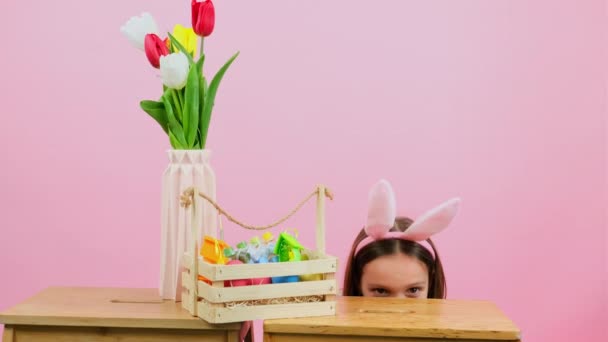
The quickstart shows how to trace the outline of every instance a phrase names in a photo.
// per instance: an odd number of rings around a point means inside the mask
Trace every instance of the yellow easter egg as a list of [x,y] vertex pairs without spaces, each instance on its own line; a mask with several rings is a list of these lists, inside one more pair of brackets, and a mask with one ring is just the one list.
[[322,274],[304,274],[306,275],[301,275],[300,278],[301,281],[315,281],[322,280]]

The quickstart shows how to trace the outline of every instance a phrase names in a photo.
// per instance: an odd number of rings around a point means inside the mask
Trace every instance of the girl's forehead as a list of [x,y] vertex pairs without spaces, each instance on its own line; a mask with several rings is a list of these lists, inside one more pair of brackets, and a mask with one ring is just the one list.
[[381,285],[386,287],[397,288],[412,286],[418,286],[428,284],[428,271],[426,265],[421,261],[413,257],[402,254],[393,254],[395,255],[383,256],[375,259],[364,266],[362,276],[362,283],[370,285]]

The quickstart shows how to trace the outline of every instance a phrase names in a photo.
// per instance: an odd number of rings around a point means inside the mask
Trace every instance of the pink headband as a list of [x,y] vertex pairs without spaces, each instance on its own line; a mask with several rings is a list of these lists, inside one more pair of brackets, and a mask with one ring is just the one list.
[[355,251],[355,255],[364,247],[375,241],[389,239],[400,239],[417,242],[428,250],[435,257],[433,250],[425,240],[448,227],[458,211],[461,200],[458,198],[453,198],[430,210],[414,221],[405,232],[389,232],[395,223],[396,213],[396,202],[394,193],[392,187],[388,181],[381,180],[373,186],[369,194],[369,202],[367,223],[365,227],[365,231],[368,236],[359,243]]

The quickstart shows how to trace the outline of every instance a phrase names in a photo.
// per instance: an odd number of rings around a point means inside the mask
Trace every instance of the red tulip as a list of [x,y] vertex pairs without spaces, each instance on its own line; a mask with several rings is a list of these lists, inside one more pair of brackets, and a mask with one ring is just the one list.
[[169,51],[166,41],[161,40],[156,34],[146,34],[144,42],[145,53],[149,61],[153,67],[158,68],[160,67],[160,57],[168,55]]
[[200,36],[206,37],[210,35],[213,31],[215,23],[215,11],[213,3],[211,0],[207,0],[200,2],[196,0],[192,0],[192,27],[196,34]]

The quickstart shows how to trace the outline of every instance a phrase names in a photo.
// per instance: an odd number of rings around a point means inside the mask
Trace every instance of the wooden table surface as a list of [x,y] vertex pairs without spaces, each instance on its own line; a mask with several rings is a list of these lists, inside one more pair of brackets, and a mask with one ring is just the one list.
[[145,327],[179,329],[229,329],[236,330],[240,329],[240,324],[211,325],[200,319],[192,316],[186,311],[181,308],[181,303],[160,299],[156,289],[65,287],[50,287],[0,314],[0,322],[7,325],[14,324],[47,325],[82,326],[133,327]]
[[[341,336],[340,341],[356,340],[350,337],[380,336],[414,340],[425,339],[429,342],[437,339],[503,341],[519,341],[520,332],[513,322],[492,303],[487,301],[398,299],[351,297],[337,297],[337,315],[331,316],[268,320],[264,322],[265,339],[273,341],[300,341],[312,338]],[[212,325],[192,316],[176,302],[160,300],[155,289],[89,288],[51,287],[0,314],[0,323],[5,324],[5,339],[9,340],[16,335],[20,327],[29,328],[39,326],[41,330],[53,327],[102,327],[117,328],[115,336],[139,336],[132,331],[146,331],[150,340],[171,340],[175,332],[193,330],[223,333],[227,332],[228,340],[233,340],[240,328],[240,323]],[[108,331],[86,332],[98,336],[109,336]],[[164,332],[167,339],[162,339],[153,331]],[[55,334],[62,332],[73,333],[69,330],[57,330]],[[83,333],[83,341],[91,337]],[[25,331],[33,336],[36,331]],[[226,339],[218,337],[218,341]]]
[[282,341],[275,336],[283,335],[293,341],[300,340],[302,334],[310,335],[387,336],[415,339],[425,338],[436,339],[508,341],[518,341],[520,337],[520,329],[491,302],[483,301],[371,298],[365,297],[337,297],[337,315],[331,316],[268,320],[264,322],[265,340]]
[[219,341],[236,340],[241,327],[240,323],[213,325],[193,316],[181,307],[181,303],[160,299],[157,289],[64,287],[50,287],[0,314],[0,323],[5,324],[4,341],[20,340],[20,336],[27,340],[54,341],[60,336],[70,336],[67,340],[91,341],[94,335],[96,341],[113,341],[127,338],[143,339],[151,341],[180,340],[206,340],[201,336],[210,336]]

